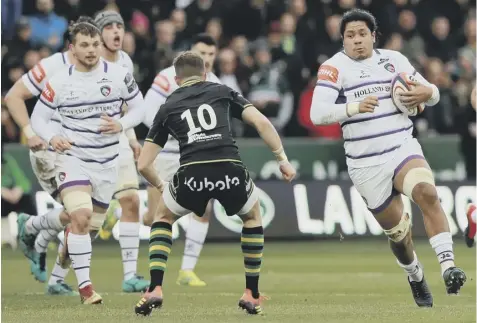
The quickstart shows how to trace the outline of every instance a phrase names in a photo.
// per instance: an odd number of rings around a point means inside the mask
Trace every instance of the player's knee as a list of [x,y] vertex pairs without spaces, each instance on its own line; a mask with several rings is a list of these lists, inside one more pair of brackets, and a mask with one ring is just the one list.
[[90,232],[99,231],[101,228],[106,218],[106,213],[101,213],[93,212],[91,217],[90,224]]
[[439,198],[435,186],[425,183],[420,183],[415,186],[413,193],[414,201],[419,205],[431,205],[436,203],[439,202]]
[[89,231],[89,228],[92,216],[92,210],[89,210],[85,208],[83,208],[73,212],[70,214],[71,218],[71,221],[72,229],[81,233],[85,233]]
[[120,204],[124,214],[124,210],[125,211],[129,213],[133,212],[137,214],[139,210],[140,204],[140,200],[136,190],[128,190],[128,194],[126,195],[122,195],[119,199]]
[[384,232],[389,239],[390,240],[396,243],[402,242],[405,239],[409,232],[411,228],[411,221],[409,216],[407,213],[402,215],[400,222],[394,227],[390,229],[386,230],[384,230]]
[[408,171],[404,178],[403,183],[403,193],[407,196],[412,200],[419,204],[419,202],[427,202],[433,193],[434,192],[436,197],[437,195],[434,178],[431,170],[423,167],[418,167],[412,169]]

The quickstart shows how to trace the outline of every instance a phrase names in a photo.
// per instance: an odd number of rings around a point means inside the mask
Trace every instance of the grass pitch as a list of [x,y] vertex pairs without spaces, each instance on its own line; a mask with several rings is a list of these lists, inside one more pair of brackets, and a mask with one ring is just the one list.
[[[475,249],[468,249],[456,238],[455,248],[457,263],[467,272],[468,280],[459,297],[451,297],[446,295],[437,260],[433,251],[425,240],[416,244],[418,255],[425,268],[425,274],[434,296],[434,309],[420,309],[415,305],[404,273],[397,265],[384,239],[372,241],[315,242],[266,243],[261,278],[261,291],[272,298],[264,304],[265,317],[250,317],[236,307],[244,288],[244,271],[239,243],[206,244],[196,271],[207,283],[208,287],[196,288],[178,286],[174,283],[180,266],[183,244],[179,242],[174,244],[165,279],[165,301],[162,311],[154,311],[151,318],[136,317],[132,308],[139,299],[140,294],[125,294],[121,292],[122,266],[118,244],[93,246],[92,279],[96,289],[104,297],[104,304],[97,306],[82,306],[78,297],[56,297],[43,295],[44,286],[33,280],[29,272],[28,264],[19,251],[2,250],[2,322],[40,323],[67,322],[129,323],[138,322],[243,322],[252,320],[256,322],[284,322],[365,323],[446,322],[458,323],[475,322],[476,316]],[[147,245],[141,244],[139,272],[147,276]],[[68,277],[68,282],[75,286],[75,277],[72,271]],[[48,264],[50,269],[55,255],[50,251]]]

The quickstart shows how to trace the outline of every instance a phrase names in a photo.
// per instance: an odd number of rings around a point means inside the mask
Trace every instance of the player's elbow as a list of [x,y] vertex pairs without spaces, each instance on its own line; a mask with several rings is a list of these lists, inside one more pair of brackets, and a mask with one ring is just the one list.
[[324,113],[321,112],[323,111],[322,109],[319,105],[313,104],[310,110],[310,118],[311,122],[315,125],[324,125],[329,123],[326,121]]

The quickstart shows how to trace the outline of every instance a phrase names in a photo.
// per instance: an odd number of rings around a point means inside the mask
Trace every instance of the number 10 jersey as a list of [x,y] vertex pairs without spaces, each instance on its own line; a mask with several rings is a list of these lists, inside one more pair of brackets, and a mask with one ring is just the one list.
[[146,140],[164,147],[169,134],[178,140],[180,152],[180,165],[220,161],[240,161],[240,156],[235,141],[232,136],[230,122],[231,116],[240,120],[244,109],[253,105],[238,93],[227,86],[210,82],[192,80],[185,83],[170,95],[155,117],[153,123]]

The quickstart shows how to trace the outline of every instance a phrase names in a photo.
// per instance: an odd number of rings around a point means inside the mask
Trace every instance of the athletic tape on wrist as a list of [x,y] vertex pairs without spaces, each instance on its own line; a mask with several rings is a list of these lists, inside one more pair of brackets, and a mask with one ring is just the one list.
[[348,103],[346,106],[346,114],[349,116],[347,117],[351,117],[359,113],[359,102],[354,102],[352,103]]

